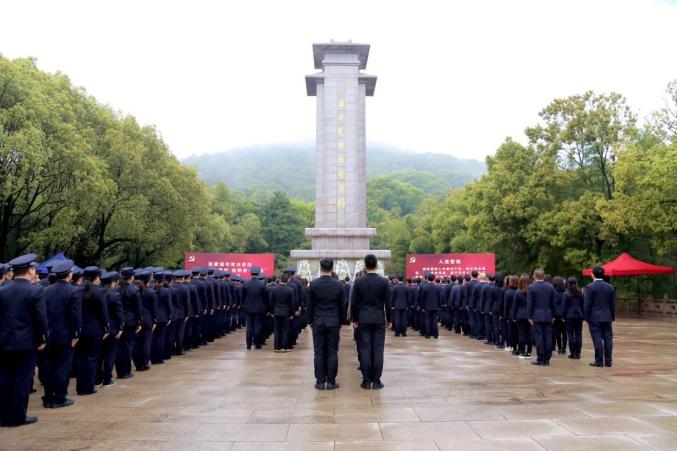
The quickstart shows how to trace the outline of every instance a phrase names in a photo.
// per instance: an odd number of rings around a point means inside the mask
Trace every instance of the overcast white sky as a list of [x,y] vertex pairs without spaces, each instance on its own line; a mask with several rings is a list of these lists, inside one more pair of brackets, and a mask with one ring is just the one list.
[[9,58],[35,56],[41,69],[63,72],[100,101],[137,117],[142,124],[155,124],[177,157],[215,152],[245,145],[312,140],[315,134],[314,99],[305,95],[304,75],[314,73],[311,43],[350,39],[372,45],[366,72],[379,76],[374,97],[367,101],[367,140],[388,143],[410,150],[442,152],[478,160],[493,152],[507,135],[522,140],[524,128],[538,121],[537,113],[553,99],[589,90],[621,92],[642,118],[664,104],[667,81],[677,78],[677,4],[674,0],[450,1],[264,1],[17,1],[1,0],[0,53]]

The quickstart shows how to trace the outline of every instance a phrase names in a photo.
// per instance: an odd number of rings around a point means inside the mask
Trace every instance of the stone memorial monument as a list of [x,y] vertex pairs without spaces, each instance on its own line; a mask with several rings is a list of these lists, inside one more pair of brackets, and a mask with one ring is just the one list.
[[305,234],[311,241],[311,250],[293,250],[290,255],[297,263],[299,275],[312,279],[319,275],[319,259],[326,257],[334,259],[336,272],[342,278],[349,275],[352,280],[355,273],[362,269],[362,259],[368,253],[373,253],[379,258],[381,272],[384,260],[388,260],[391,255],[390,250],[370,250],[370,241],[376,234],[375,228],[367,228],[366,207],[366,148],[365,125],[365,96],[373,96],[377,77],[360,72],[366,68],[370,45],[347,42],[332,42],[322,44],[313,44],[314,67],[323,71],[306,77],[307,95],[317,97],[316,128],[316,203],[315,227],[306,229]]

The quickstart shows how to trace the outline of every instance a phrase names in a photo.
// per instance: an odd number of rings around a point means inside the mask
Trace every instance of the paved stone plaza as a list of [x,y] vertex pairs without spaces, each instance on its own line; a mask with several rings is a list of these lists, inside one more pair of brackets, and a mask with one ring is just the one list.
[[677,322],[646,319],[621,319],[615,324],[616,344],[613,369],[589,368],[592,350],[589,335],[585,333],[583,359],[577,362],[555,354],[551,367],[536,367],[505,352],[444,331],[439,340],[426,340],[414,335],[398,339],[388,336],[383,391],[361,391],[351,333],[343,329],[338,392],[319,392],[313,389],[312,344],[308,332],[303,332],[298,349],[290,354],[275,354],[269,349],[246,352],[241,331],[168,363],[88,397],[75,396],[76,406],[49,411],[40,407],[39,393],[32,396],[28,413],[39,417],[39,423],[14,429],[0,428],[0,449],[152,449],[297,450],[466,450],[470,449],[565,450],[677,449]]

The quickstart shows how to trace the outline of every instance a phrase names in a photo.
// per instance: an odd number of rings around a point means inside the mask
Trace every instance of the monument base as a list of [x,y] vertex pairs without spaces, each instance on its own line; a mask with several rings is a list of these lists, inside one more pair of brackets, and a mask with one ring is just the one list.
[[356,274],[364,269],[364,256],[371,253],[375,255],[380,263],[378,267],[380,275],[384,275],[384,263],[390,260],[392,253],[388,250],[291,250],[291,257],[296,263],[298,275],[309,280],[317,278],[320,274],[319,261],[323,258],[331,258],[334,262],[334,271],[342,281],[346,276],[353,280]]

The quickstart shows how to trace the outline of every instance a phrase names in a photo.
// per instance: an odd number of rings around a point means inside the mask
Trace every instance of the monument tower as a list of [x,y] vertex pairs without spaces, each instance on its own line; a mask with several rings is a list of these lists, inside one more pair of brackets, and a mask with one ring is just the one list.
[[305,234],[311,241],[311,250],[293,250],[290,256],[298,262],[299,275],[314,278],[319,274],[319,259],[326,257],[334,259],[336,271],[341,277],[348,275],[352,278],[361,267],[363,257],[368,253],[374,253],[381,261],[390,259],[390,250],[369,250],[371,240],[376,234],[375,228],[367,228],[366,207],[366,148],[365,125],[365,96],[373,96],[377,77],[359,72],[366,68],[370,45],[347,42],[332,42],[322,44],[313,44],[314,67],[323,71],[306,77],[307,95],[317,97],[316,124],[316,200],[315,227],[306,229]]

